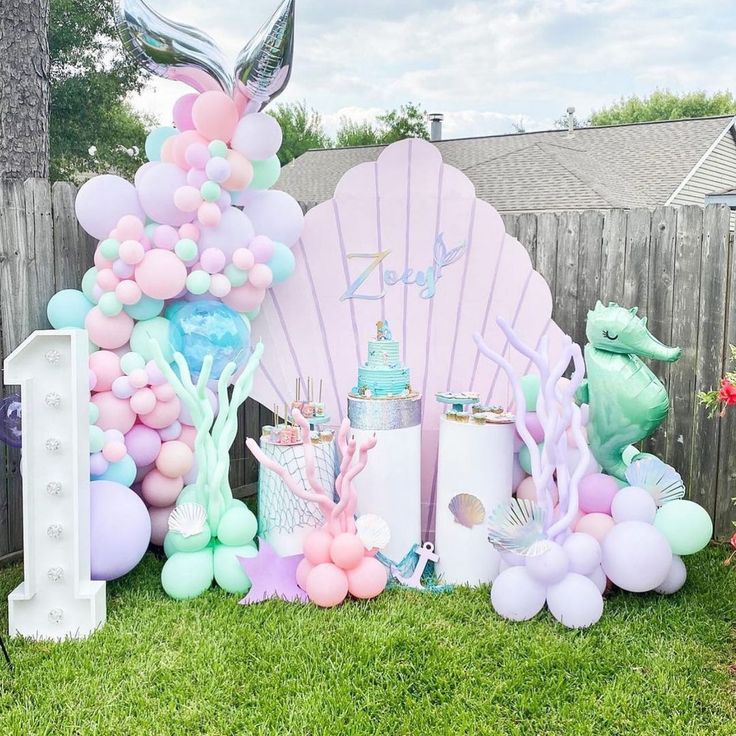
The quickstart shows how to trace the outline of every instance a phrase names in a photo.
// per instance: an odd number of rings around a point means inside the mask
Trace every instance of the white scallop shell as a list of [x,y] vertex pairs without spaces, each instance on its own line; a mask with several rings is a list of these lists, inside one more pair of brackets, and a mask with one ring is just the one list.
[[389,526],[383,518],[374,514],[365,514],[356,519],[356,526],[357,534],[367,550],[384,549],[390,542],[391,534]]
[[207,516],[206,510],[201,504],[195,503],[186,503],[175,508],[171,513],[168,520],[168,527],[170,532],[177,532],[186,538],[194,536],[202,532],[206,526]]
[[626,479],[631,485],[644,489],[650,493],[659,507],[671,501],[681,499],[685,496],[686,490],[681,476],[674,468],[656,457],[648,457],[630,465],[626,472]]

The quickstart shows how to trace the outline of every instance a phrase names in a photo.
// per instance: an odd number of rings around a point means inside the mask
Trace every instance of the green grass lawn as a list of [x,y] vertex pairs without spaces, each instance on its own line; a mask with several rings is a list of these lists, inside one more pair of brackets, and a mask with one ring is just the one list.
[[[736,734],[735,680],[729,668],[736,658],[733,634],[736,617],[736,571],[722,566],[726,548],[712,548],[689,560],[690,579],[684,591],[670,598],[616,594],[607,604],[602,622],[586,633],[566,630],[545,613],[531,623],[511,624],[499,619],[491,609],[487,588],[434,595],[392,590],[373,602],[352,602],[332,611],[274,601],[252,607],[239,607],[237,600],[214,589],[195,602],[177,603],[166,598],[157,581],[162,562],[149,553],[136,572],[108,586],[108,620],[104,629],[85,642],[56,644],[9,642],[16,669],[12,674],[0,666],[0,734],[183,734],[249,734],[410,734],[629,735]],[[4,597],[22,578],[17,566],[0,571],[0,593]]]

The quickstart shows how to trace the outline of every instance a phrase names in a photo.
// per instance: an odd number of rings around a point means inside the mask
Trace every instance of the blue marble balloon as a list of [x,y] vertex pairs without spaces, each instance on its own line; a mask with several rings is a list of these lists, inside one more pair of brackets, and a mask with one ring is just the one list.
[[13,448],[20,448],[22,443],[21,424],[21,397],[16,394],[12,394],[5,397],[0,400],[0,441]]
[[173,312],[170,317],[170,336],[172,348],[183,355],[193,376],[199,376],[205,357],[211,355],[213,359],[211,378],[217,380],[228,363],[233,362],[239,366],[245,362],[250,352],[250,330],[244,319],[236,312],[227,306],[217,301],[200,301],[189,303]]

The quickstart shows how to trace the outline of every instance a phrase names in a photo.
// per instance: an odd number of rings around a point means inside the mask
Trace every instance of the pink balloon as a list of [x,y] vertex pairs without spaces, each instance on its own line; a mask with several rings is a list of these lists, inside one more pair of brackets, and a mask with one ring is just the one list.
[[273,284],[273,273],[267,264],[257,263],[251,270],[248,275],[249,282],[257,289],[262,290],[268,289]]
[[611,516],[601,513],[591,513],[584,516],[579,520],[575,527],[575,532],[588,534],[593,537],[601,544],[608,534],[615,525],[615,523]]
[[135,414],[131,409],[128,401],[123,399],[118,399],[111,391],[94,394],[91,398],[91,402],[99,409],[99,417],[96,424],[104,430],[115,429],[125,434],[134,426],[136,418]]
[[230,151],[227,156],[227,162],[230,168],[230,175],[226,180],[222,182],[222,187],[228,191],[233,192],[239,191],[248,187],[253,180],[254,170],[250,161],[237,151]]
[[255,257],[249,248],[239,248],[233,252],[232,259],[233,264],[239,269],[243,271],[249,271],[255,263]]
[[178,478],[187,474],[192,467],[194,462],[194,456],[192,451],[185,443],[177,441],[170,441],[163,444],[159,455],[156,461],[156,467],[162,474],[170,478]]
[[329,563],[331,560],[330,552],[333,539],[332,535],[325,529],[317,529],[306,536],[303,543],[303,549],[305,557],[311,564],[316,566],[325,563]]
[[323,608],[331,608],[343,602],[348,594],[349,586],[347,574],[334,565],[327,562],[316,566],[308,575],[306,581],[306,592],[312,602]]
[[137,390],[130,399],[130,405],[134,412],[139,415],[148,414],[155,409],[156,403],[156,397],[152,390],[148,388],[143,388]]
[[151,536],[150,543],[156,546],[162,546],[164,542],[165,537],[168,532],[168,524],[169,516],[175,507],[173,504],[164,508],[160,508],[152,507],[148,509],[151,523]]
[[224,268],[226,264],[226,257],[223,251],[218,248],[209,247],[202,251],[200,257],[200,263],[203,270],[210,274],[215,274],[221,272]]
[[176,207],[174,196],[177,190],[187,184],[186,173],[173,163],[158,163],[141,175],[138,190],[140,202],[146,214],[154,221],[171,225],[178,226],[189,222],[193,219],[191,213],[183,212]]
[[174,202],[177,207],[184,212],[192,213],[197,211],[202,204],[203,200],[200,191],[192,186],[186,185],[176,190],[174,197]]
[[113,381],[123,375],[120,365],[120,358],[113,352],[105,350],[101,350],[89,355],[89,366],[96,378],[96,391],[101,392],[110,391]]
[[164,508],[175,503],[183,487],[183,480],[181,477],[175,479],[169,478],[156,469],[153,469],[143,480],[141,490],[142,495],[145,501],[150,505],[159,508]]
[[[519,499],[533,501],[537,502],[537,491],[532,477],[527,477],[520,483],[516,491],[516,497]],[[559,502],[559,495],[556,485],[553,485],[551,494],[553,506]]]
[[200,231],[197,225],[193,223],[188,223],[181,226],[178,231],[179,239],[189,239],[198,242],[200,235]]
[[526,426],[532,437],[536,443],[540,443],[544,441],[544,429],[536,413],[534,412],[529,412],[526,417]]
[[148,252],[141,263],[136,267],[135,278],[142,291],[151,298],[164,300],[174,298],[185,287],[187,275],[187,268],[177,256],[170,251],[156,249]]
[[205,202],[197,209],[197,216],[200,223],[204,228],[209,228],[211,229],[218,228],[222,219],[222,213],[219,207],[216,203],[209,202]]
[[184,132],[176,137],[173,146],[173,152],[174,162],[181,170],[188,170],[190,167],[186,156],[188,149],[192,146],[206,145],[207,142],[197,131],[192,130]]
[[231,139],[239,120],[239,115],[236,105],[228,95],[220,91],[210,90],[199,95],[192,108],[192,119],[196,130],[209,140],[221,140],[227,142]]
[[178,440],[185,443],[190,449],[194,449],[196,440],[196,429],[191,426],[182,425],[182,430]]
[[157,385],[153,385],[153,391],[158,401],[169,401],[173,399],[176,395],[175,390],[168,384],[161,384]]
[[237,312],[249,312],[260,306],[265,298],[266,290],[262,289],[256,289],[251,283],[247,283],[241,287],[233,288],[231,292],[223,298],[223,302]]
[[275,248],[274,240],[264,235],[257,235],[251,242],[248,248],[253,255],[255,263],[264,264],[271,260],[273,256]]
[[131,317],[123,311],[114,317],[105,316],[98,307],[94,307],[87,315],[85,319],[85,327],[89,335],[89,339],[96,345],[103,349],[111,350],[124,346],[129,340],[133,329],[134,323]]
[[180,237],[177,230],[175,228],[168,225],[160,225],[155,230],[153,237],[153,241],[156,247],[168,250],[173,250]]
[[113,262],[112,269],[113,273],[120,279],[130,279],[134,274],[134,267],[125,263],[125,262],[120,259]]
[[181,408],[180,400],[175,398],[168,402],[158,401],[155,408],[151,413],[140,416],[140,421],[150,428],[157,429],[162,429],[171,425],[178,418]]
[[237,249],[247,247],[255,236],[255,232],[250,221],[244,213],[237,208],[231,207],[222,212],[220,222],[217,227],[202,227],[199,243],[201,249],[216,248],[224,252],[229,259]]
[[131,183],[118,176],[106,174],[92,178],[83,185],[78,192],[75,204],[77,219],[86,232],[99,240],[106,239],[123,216],[132,215],[145,221],[145,214],[141,206],[136,189]]
[[357,567],[347,571],[348,585],[348,590],[355,598],[367,600],[375,598],[385,589],[387,582],[387,572],[385,567],[376,559],[372,557],[364,557]]
[[125,445],[121,442],[111,442],[104,445],[102,452],[104,459],[110,463],[115,463],[120,461],[125,457],[127,453]]
[[297,583],[302,590],[306,590],[306,580],[309,574],[313,570],[314,566],[305,558],[299,562],[296,571],[296,577]]
[[333,563],[344,570],[350,570],[358,566],[365,556],[365,548],[361,540],[354,534],[345,532],[335,537],[330,546],[330,556]]
[[114,291],[120,280],[111,269],[100,269],[97,274],[97,283],[105,292]]
[[141,290],[137,283],[131,280],[123,280],[116,286],[115,291],[116,296],[123,305],[135,305],[141,300],[142,294]]
[[125,436],[125,442],[128,453],[132,458],[138,467],[144,467],[154,463],[160,451],[162,443],[157,431],[141,424],[133,426]]
[[192,117],[192,108],[199,95],[194,93],[185,95],[178,99],[175,104],[173,110],[173,120],[176,127],[179,131],[184,131],[194,129],[194,123]]
[[127,265],[137,265],[142,261],[145,255],[145,249],[139,241],[132,240],[128,240],[121,243],[119,250],[119,258]]
[[579,508],[586,513],[597,513],[610,514],[612,502],[619,489],[619,485],[613,477],[600,473],[596,473],[587,476],[582,479],[579,486]]
[[133,215],[126,215],[120,219],[117,225],[117,237],[121,240],[138,240],[144,236],[144,224],[142,220]]
[[211,279],[209,292],[214,296],[221,299],[229,294],[233,288],[227,277],[223,274],[214,274]]

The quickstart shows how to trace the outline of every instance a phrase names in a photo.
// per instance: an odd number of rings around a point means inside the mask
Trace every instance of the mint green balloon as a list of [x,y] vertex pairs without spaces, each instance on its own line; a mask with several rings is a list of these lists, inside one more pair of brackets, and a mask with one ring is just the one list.
[[100,309],[107,317],[114,317],[118,315],[122,312],[123,306],[122,304],[114,292],[107,292],[100,297],[99,304]]
[[210,142],[208,148],[210,153],[212,157],[219,157],[223,158],[227,157],[228,151],[228,147],[226,143],[220,140],[215,140]]
[[177,498],[176,503],[176,507],[187,503],[197,503],[204,506],[203,499],[199,492],[198,487],[194,484],[185,486]]
[[120,360],[120,366],[124,373],[128,375],[136,370],[145,369],[147,361],[141,354],[136,352],[129,352],[122,356]]
[[102,255],[108,260],[113,261],[117,259],[119,255],[120,242],[118,240],[110,238],[102,242],[99,247]]
[[153,339],[160,347],[165,360],[170,363],[173,361],[173,351],[169,337],[169,320],[163,317],[157,317],[152,319],[140,322],[135,325],[131,334],[130,343],[131,350],[141,354],[146,361],[154,360],[154,355],[149,342]]
[[135,321],[143,321],[151,319],[160,315],[165,305],[165,301],[156,299],[143,295],[138,303],[134,305],[128,305],[124,307],[124,311],[130,315]]
[[[521,449],[519,451],[519,462],[522,468],[528,475],[532,474],[531,460],[530,451],[526,445],[522,445]],[[539,445],[538,444],[540,455],[545,444],[541,443]]]
[[69,289],[60,291],[53,295],[47,305],[47,318],[54,329],[76,328],[84,330],[86,316],[92,309],[94,305],[82,291]]
[[204,294],[210,289],[211,277],[207,272],[200,270],[194,271],[187,276],[186,283],[186,287],[189,292],[195,295],[200,295]]
[[251,588],[251,582],[238,560],[238,557],[255,557],[257,553],[253,545],[244,545],[231,547],[217,544],[214,551],[214,578],[218,585],[228,593],[237,594],[245,594]]
[[229,264],[225,269],[224,273],[233,287],[239,287],[244,285],[247,281],[247,272],[238,268],[233,264]]
[[241,501],[237,505],[233,504],[225,511],[220,520],[217,530],[217,537],[222,544],[229,546],[236,546],[245,544],[253,540],[257,532],[257,521],[255,516]]
[[92,425],[96,424],[99,418],[100,411],[98,406],[91,402],[88,405],[88,411],[89,423]]
[[215,181],[206,181],[200,188],[200,194],[205,201],[214,202],[218,200],[221,194],[221,187]]
[[195,598],[201,595],[211,586],[214,575],[214,560],[212,547],[208,547],[203,550],[189,553],[179,552],[173,554],[164,565],[161,574],[161,580],[163,588],[168,595],[176,600],[185,600]]
[[105,442],[104,433],[103,429],[96,425],[89,426],[89,444],[91,453],[97,453],[102,450]]
[[530,374],[520,378],[520,383],[526,404],[526,408],[528,412],[535,412],[537,404],[540,388],[540,379],[538,375],[534,374]]
[[253,167],[254,175],[249,188],[255,190],[263,190],[271,188],[279,179],[281,171],[281,165],[277,155],[275,155],[270,158],[263,161],[255,161],[251,162]]
[[169,556],[177,552],[184,552],[188,553],[195,552],[205,549],[209,545],[211,538],[211,533],[208,526],[205,526],[204,530],[198,534],[187,537],[178,532],[168,532],[164,541],[165,543],[164,548],[172,551],[166,555]]
[[93,267],[86,271],[82,279],[81,286],[82,291],[88,300],[97,305],[97,301],[94,297],[93,290],[96,284],[97,274],[98,273],[97,268]]
[[196,258],[198,254],[198,248],[196,243],[190,239],[183,239],[178,241],[175,247],[175,254],[183,261],[190,261]]
[[667,539],[671,547],[673,554],[681,556],[694,554],[706,547],[713,535],[713,524],[707,511],[696,503],[682,499],[666,503],[658,510],[655,518],[654,525]]

